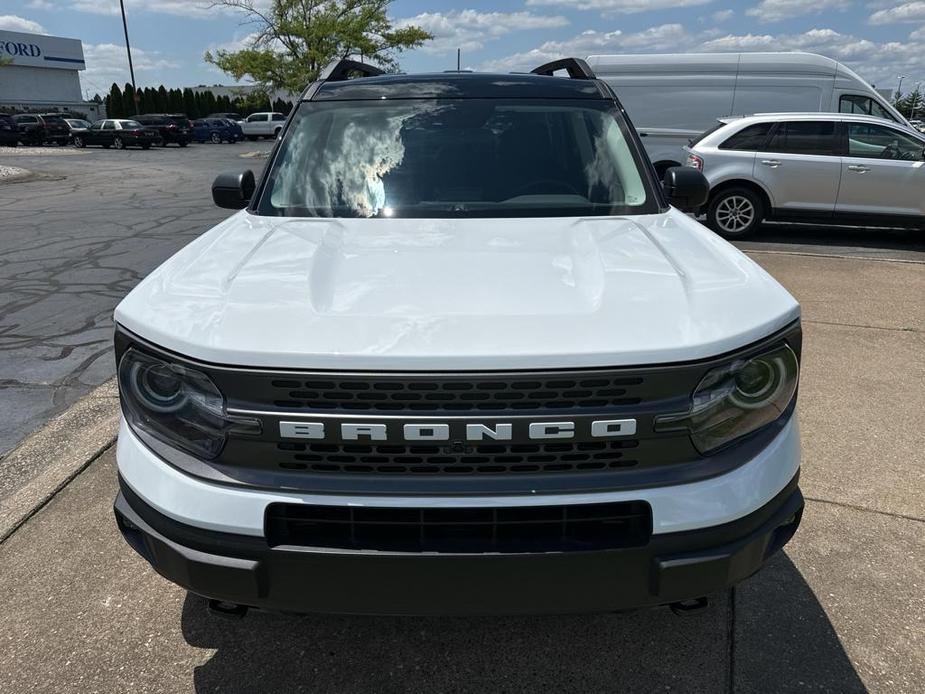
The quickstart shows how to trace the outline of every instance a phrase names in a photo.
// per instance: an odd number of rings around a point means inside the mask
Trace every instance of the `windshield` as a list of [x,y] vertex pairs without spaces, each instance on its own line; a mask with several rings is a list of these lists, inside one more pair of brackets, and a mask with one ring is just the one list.
[[301,103],[271,170],[257,211],[262,214],[297,216],[368,217],[565,216],[640,214],[656,212],[658,208],[629,140],[625,123],[609,102],[588,100],[490,99],[309,102]]

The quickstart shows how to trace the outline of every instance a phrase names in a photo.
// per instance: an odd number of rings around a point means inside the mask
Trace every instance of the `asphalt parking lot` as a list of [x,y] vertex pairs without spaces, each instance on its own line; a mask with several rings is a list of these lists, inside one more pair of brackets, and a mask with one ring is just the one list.
[[[740,245],[796,295],[803,305],[805,338],[800,403],[804,449],[803,488],[808,500],[803,525],[792,543],[767,568],[732,591],[712,597],[710,609],[682,619],[663,609],[628,614],[532,618],[416,619],[251,614],[239,622],[211,617],[200,600],[163,581],[123,543],[110,516],[115,483],[113,451],[106,451],[0,545],[0,692],[242,691],[383,692],[453,691],[921,692],[925,685],[925,349],[925,236],[913,233],[769,226],[758,240]],[[27,432],[112,375],[109,341],[111,309],[130,287],[174,250],[227,214],[208,205],[211,177],[219,170],[262,164],[239,156],[260,147],[247,144],[130,152],[95,150],[75,156],[24,156],[0,161],[42,173],[38,180],[0,185],[0,282],[3,298],[0,331],[3,445],[10,448]],[[9,469],[0,460],[0,500],[38,472],[39,460]]]
[[[230,214],[211,205],[210,186],[216,172],[251,166],[259,171],[264,160],[241,158],[242,154],[270,149],[267,143],[252,143],[156,148],[149,151],[59,148],[0,148],[0,163],[33,171],[36,179],[0,185],[0,355],[0,387],[5,413],[0,423],[0,457],[24,436],[111,376],[114,368],[111,357],[112,308],[142,277],[190,240]],[[35,471],[5,469],[0,475],[0,498],[24,483]]]

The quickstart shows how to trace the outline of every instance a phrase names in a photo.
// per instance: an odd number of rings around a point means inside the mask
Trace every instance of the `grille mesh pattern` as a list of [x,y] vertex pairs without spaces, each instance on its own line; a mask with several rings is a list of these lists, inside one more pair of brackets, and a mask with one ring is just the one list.
[[651,509],[647,503],[636,501],[588,505],[485,508],[393,508],[298,505],[276,503],[268,506],[266,521],[267,539],[271,545],[344,548],[362,550],[421,552],[510,552],[580,551],[641,546],[647,542],[651,533]]
[[483,376],[472,379],[447,378],[414,379],[378,376],[371,380],[360,377],[331,379],[293,380],[272,380],[274,405],[288,409],[387,411],[524,411],[550,409],[602,408],[640,404],[643,381],[642,377],[535,378],[515,378],[500,376],[494,380]]
[[427,445],[366,445],[278,443],[276,448],[285,457],[280,459],[279,467],[288,470],[308,470],[325,473],[428,474],[496,474],[559,472],[628,468],[638,464],[632,454],[638,443],[635,439],[604,442],[581,442],[534,444],[508,444],[441,446]]

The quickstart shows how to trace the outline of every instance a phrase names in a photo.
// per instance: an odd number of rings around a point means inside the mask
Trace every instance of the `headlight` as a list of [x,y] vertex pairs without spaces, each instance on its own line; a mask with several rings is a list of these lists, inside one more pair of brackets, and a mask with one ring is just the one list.
[[789,346],[785,345],[748,359],[743,359],[710,371],[702,380],[693,395],[689,412],[656,417],[655,431],[688,430],[696,448],[704,455],[736,439],[746,435],[778,419],[789,406],[795,395],[799,374],[799,363],[796,355]]
[[118,370],[120,393],[126,419],[133,428],[204,459],[214,459],[222,450],[228,433],[260,434],[260,424],[257,420],[226,415],[224,397],[207,375],[199,371],[146,354],[130,348],[122,357]]

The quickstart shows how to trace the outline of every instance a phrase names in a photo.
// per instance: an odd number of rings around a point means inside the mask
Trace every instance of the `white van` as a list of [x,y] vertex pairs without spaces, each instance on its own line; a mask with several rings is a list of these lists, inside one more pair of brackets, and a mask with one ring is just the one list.
[[771,112],[835,112],[869,114],[910,126],[903,116],[866,82],[850,69],[835,60],[811,53],[730,53],[726,54],[678,54],[594,55],[587,59],[596,76],[613,87],[640,135],[660,177],[668,167],[679,165],[683,160],[682,148],[694,137],[715,126],[718,117]]

